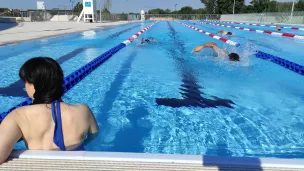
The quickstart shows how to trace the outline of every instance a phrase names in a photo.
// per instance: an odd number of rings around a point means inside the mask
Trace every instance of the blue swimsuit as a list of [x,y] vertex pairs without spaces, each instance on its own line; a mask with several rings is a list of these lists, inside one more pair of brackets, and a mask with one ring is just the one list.
[[[66,151],[66,147],[65,147],[63,134],[62,127],[61,113],[60,108],[60,102],[57,100],[51,104],[52,116],[54,123],[55,121],[54,135],[53,140],[55,144],[59,147],[61,151]],[[84,145],[83,144],[78,147],[70,151],[85,151]]]

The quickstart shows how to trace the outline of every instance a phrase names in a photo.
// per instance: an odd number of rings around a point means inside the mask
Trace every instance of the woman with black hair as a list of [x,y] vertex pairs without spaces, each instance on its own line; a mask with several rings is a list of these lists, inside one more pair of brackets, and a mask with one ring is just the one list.
[[25,83],[25,89],[28,95],[32,100],[32,105],[18,108],[11,112],[3,121],[0,126],[0,164],[4,162],[11,152],[16,142],[22,138],[29,150],[63,150],[80,151],[85,150],[83,146],[96,137],[98,133],[98,126],[94,116],[87,105],[73,105],[65,103],[61,100],[64,92],[63,87],[64,79],[63,72],[59,64],[53,59],[46,57],[36,57],[38,58],[33,58],[24,63],[19,72],[19,76]]

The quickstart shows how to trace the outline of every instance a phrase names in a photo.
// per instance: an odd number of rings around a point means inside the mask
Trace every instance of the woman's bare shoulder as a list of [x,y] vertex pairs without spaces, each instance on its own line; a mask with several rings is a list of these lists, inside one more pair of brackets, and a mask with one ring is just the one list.
[[91,111],[89,107],[87,106],[89,105],[83,104],[67,104],[71,109],[73,111],[77,113],[89,113],[87,114],[91,113]]

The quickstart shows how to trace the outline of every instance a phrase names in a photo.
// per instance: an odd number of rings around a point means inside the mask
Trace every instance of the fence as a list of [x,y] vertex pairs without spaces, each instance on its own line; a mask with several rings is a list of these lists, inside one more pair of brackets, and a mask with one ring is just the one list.
[[261,13],[243,14],[239,14],[231,15],[233,14],[225,15],[221,15],[220,20],[225,21],[237,21],[248,22],[267,23],[280,23],[299,24],[304,24],[304,11],[296,11],[292,13],[290,12],[279,12]]
[[[263,23],[279,23],[300,24],[304,24],[304,11],[297,11],[292,14],[290,12],[286,12],[264,13],[238,14],[233,15],[231,14],[220,15],[218,14],[147,14],[146,17],[147,20],[211,20],[234,21],[252,22]],[[27,18],[26,22],[27,21],[35,21],[33,22],[42,21],[50,21],[52,17],[56,15],[59,16],[65,15],[69,16],[79,16],[80,13],[69,11],[71,10],[58,10],[36,11],[32,10],[30,11],[12,11],[8,13],[4,13],[0,14],[0,16],[18,17]],[[140,15],[138,14],[96,14],[96,20],[100,22],[117,21],[121,21],[140,20]],[[72,18],[74,17],[67,17]]]
[[136,20],[140,20],[140,15],[138,14],[104,14],[98,15],[97,13],[97,21],[101,22],[114,21],[125,21]]
[[147,14],[146,17],[146,19],[151,20],[218,20],[220,19],[220,15],[216,14]]

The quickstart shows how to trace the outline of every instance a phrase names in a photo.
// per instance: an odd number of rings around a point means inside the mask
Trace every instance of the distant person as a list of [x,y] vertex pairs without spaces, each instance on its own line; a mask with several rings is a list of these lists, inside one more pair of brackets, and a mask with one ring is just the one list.
[[38,58],[33,58],[24,63],[19,72],[19,76],[25,83],[25,90],[32,101],[31,105],[18,108],[14,110],[6,116],[0,125],[0,165],[4,162],[10,154],[16,142],[21,139],[25,140],[26,147],[30,150],[41,150],[84,151],[84,145],[94,139],[97,135],[99,129],[94,116],[88,106],[83,104],[73,105],[63,102],[62,98],[64,91],[63,87],[64,79],[63,71],[58,63],[53,59],[45,57],[36,57]]
[[276,28],[278,31],[281,31],[282,27],[279,25],[277,25]]
[[193,49],[193,52],[200,52],[202,49],[207,48],[213,48],[213,50],[217,53],[217,57],[223,55],[228,56],[230,61],[235,61],[235,62],[240,60],[240,58],[238,54],[236,53],[232,53],[228,54],[226,50],[219,48],[217,44],[213,42],[208,42],[210,43],[206,43],[202,45],[198,46]]
[[217,34],[221,34],[231,36],[232,34],[232,32],[229,32],[225,30],[221,30],[216,33]]
[[158,41],[156,40],[152,37],[148,37],[147,39],[143,38],[142,37],[141,44],[147,43],[151,43],[156,42]]

